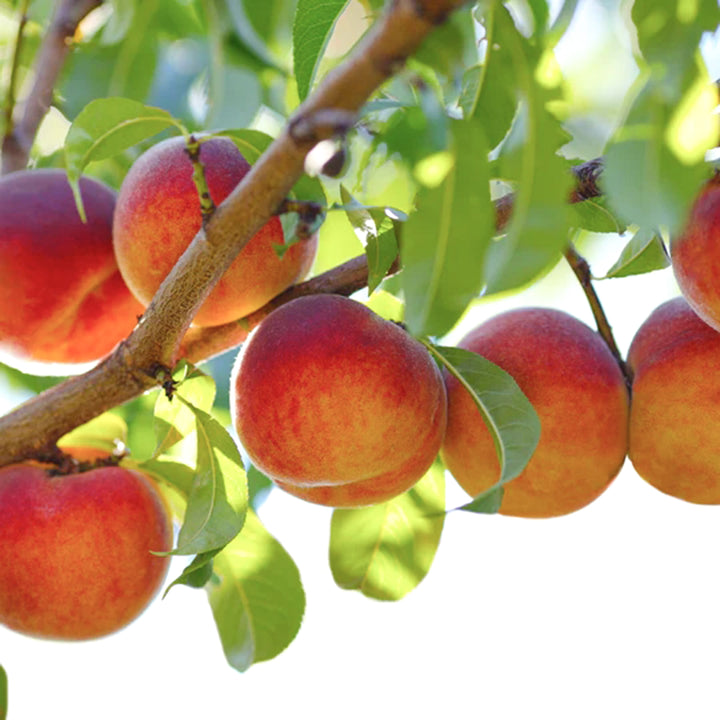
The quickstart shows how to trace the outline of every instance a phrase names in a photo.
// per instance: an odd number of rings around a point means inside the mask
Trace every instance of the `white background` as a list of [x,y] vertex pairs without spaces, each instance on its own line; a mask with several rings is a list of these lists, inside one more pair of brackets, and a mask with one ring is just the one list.
[[[572,515],[547,521],[450,513],[434,565],[422,585],[397,604],[379,603],[334,587],[327,562],[330,513],[275,491],[261,510],[262,519],[298,562],[307,595],[307,616],[298,637],[282,655],[241,675],[227,667],[203,591],[175,588],[127,629],[101,641],[69,644],[34,640],[0,629],[0,660],[10,675],[10,720],[68,717],[76,719],[238,717],[281,718],[307,715],[316,718],[412,717],[560,719],[713,718],[720,717],[720,582],[720,507],[695,506],[664,495],[640,480],[628,462],[616,480],[596,502]],[[677,293],[670,270],[642,277],[600,282],[598,288],[622,350],[626,350],[636,328],[660,301]],[[592,324],[587,304],[574,278],[562,265],[531,291],[491,304],[481,304],[461,329],[512,305],[539,304],[563,308]],[[591,258],[596,274],[608,268],[624,242],[609,239]],[[590,8],[577,36],[592,37],[601,3],[586,3]],[[457,506],[466,497],[449,479],[448,506]],[[170,572],[174,577],[186,561],[181,559]]]

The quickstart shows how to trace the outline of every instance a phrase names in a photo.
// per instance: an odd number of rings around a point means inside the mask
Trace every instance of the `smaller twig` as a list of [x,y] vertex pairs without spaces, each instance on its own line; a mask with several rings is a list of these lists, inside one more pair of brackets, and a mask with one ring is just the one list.
[[40,124],[51,106],[54,89],[71,49],[71,42],[81,21],[94,9],[102,4],[102,0],[59,0],[53,19],[40,47],[34,66],[35,79],[27,97],[22,104],[23,110],[21,117],[13,124],[12,131],[5,135],[2,147],[2,165],[0,175],[25,169]]
[[615,358],[623,374],[628,390],[632,385],[632,371],[623,358],[616,343],[611,327],[592,282],[592,277],[589,265],[585,259],[579,255],[571,243],[569,243],[564,253],[566,259],[579,281],[589,303],[600,335]]
[[23,39],[25,27],[28,21],[28,13],[29,0],[23,0],[20,10],[20,15],[13,53],[10,75],[8,80],[7,99],[5,110],[5,124],[4,137],[11,135],[14,127],[14,122],[13,122],[16,98],[16,85]]

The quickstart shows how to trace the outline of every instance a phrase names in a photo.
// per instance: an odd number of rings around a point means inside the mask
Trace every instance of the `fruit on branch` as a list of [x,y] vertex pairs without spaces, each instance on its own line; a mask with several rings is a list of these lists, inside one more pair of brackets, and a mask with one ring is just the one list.
[[107,466],[67,475],[52,475],[51,468],[32,461],[0,468],[0,552],[4,560],[0,565],[0,623],[22,633],[45,638],[76,640],[100,637],[121,629],[142,613],[162,585],[169,563],[168,558],[155,556],[150,551],[169,551],[172,546],[172,526],[166,506],[151,480],[142,473],[121,467]]
[[[114,241],[117,260],[125,281],[139,300],[147,306],[163,281],[202,226],[201,206],[197,188],[193,180],[193,166],[182,137],[163,140],[145,152],[132,166],[121,186],[114,221]],[[279,257],[276,247],[285,243],[281,221],[275,216],[255,234],[217,284],[194,317],[194,325],[214,326],[235,320],[254,311],[305,275],[313,261],[317,245],[316,235],[293,244]],[[232,141],[227,138],[212,138],[201,143],[199,157],[204,167],[207,184],[213,202],[218,206],[250,170],[250,166]]]
[[[623,375],[616,361],[599,335],[577,319],[561,311],[544,308],[521,308],[495,316],[472,331],[461,341],[460,346],[483,356],[512,375],[539,415],[542,433],[536,450],[523,472],[505,486],[500,513],[526,517],[552,517],[572,512],[585,506],[601,494],[620,470],[627,452],[628,394]],[[491,435],[469,393],[455,378],[445,375],[448,391],[448,426],[441,454],[446,465],[461,486],[473,497],[494,485],[500,476],[500,466]]]
[[672,266],[674,274],[683,296],[698,315],[717,330],[720,330],[720,252],[720,176],[714,176],[703,188],[694,202],[684,229],[671,243]]
[[446,425],[446,396],[441,374],[424,347],[399,326],[383,319],[358,302],[337,295],[316,295],[296,299],[272,312],[254,331],[238,356],[231,379],[231,406],[236,431],[253,464],[289,493],[318,504],[345,507],[373,504],[391,498],[410,488],[427,471],[438,453]]
[[720,334],[700,319],[683,298],[679,297],[662,304],[651,313],[635,334],[628,353],[628,361],[634,374],[630,427],[629,457],[639,475],[656,488],[670,495],[695,503],[720,504],[720,467],[717,450],[720,419]]
[[[88,222],[81,221],[65,172],[55,168],[15,172],[0,178],[0,359],[21,368],[51,372],[51,368],[42,368],[32,363],[61,363],[76,364],[93,362],[108,354],[118,342],[130,333],[143,309],[124,284],[117,267],[112,244],[112,222],[116,194],[103,184],[90,178],[82,178],[79,184]],[[61,367],[60,372],[70,372],[69,367]]]

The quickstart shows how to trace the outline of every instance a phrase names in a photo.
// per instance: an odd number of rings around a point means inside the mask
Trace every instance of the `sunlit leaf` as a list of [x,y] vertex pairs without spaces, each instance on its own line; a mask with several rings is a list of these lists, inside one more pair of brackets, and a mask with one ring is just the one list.
[[485,276],[488,294],[517,288],[531,281],[557,261],[567,240],[568,215],[567,198],[573,180],[557,151],[568,138],[559,123],[547,110],[548,92],[537,83],[534,74],[538,53],[517,30],[511,16],[503,6],[498,5],[496,15],[497,32],[495,42],[505,46],[511,58],[518,87],[523,99],[520,115],[516,117],[511,137],[506,141],[511,177],[517,184],[512,214],[504,236],[490,246],[485,265]]
[[606,278],[621,277],[644,273],[664,268],[670,266],[670,260],[662,240],[654,233],[648,229],[642,228],[633,236],[623,249],[620,256],[606,274]]
[[227,431],[209,414],[188,404],[196,415],[197,435],[197,458],[196,475],[188,498],[186,514],[178,536],[177,547],[172,554],[200,554],[223,547],[235,537],[242,528],[248,503],[248,493],[245,473],[238,449]]
[[113,412],[107,412],[76,428],[59,439],[58,446],[65,447],[95,448],[111,454],[127,442],[128,427],[124,419]]
[[606,204],[603,198],[592,198],[571,205],[571,212],[574,217],[571,221],[574,227],[582,228],[591,232],[602,233],[620,233],[624,231],[624,224],[605,206]]
[[298,0],[293,28],[293,62],[299,98],[304,101],[311,88],[324,50],[340,15],[350,0]]
[[406,300],[406,321],[411,332],[416,335],[443,335],[457,322],[469,303],[482,289],[482,270],[483,256],[492,237],[494,226],[494,211],[490,198],[487,146],[482,128],[475,122],[457,121],[451,124],[455,148],[453,165],[442,184],[434,188],[424,188],[418,193],[416,210],[404,225],[402,251],[403,272],[400,277]]
[[[154,425],[156,440],[155,458],[160,455],[195,430],[196,422],[196,416],[190,406],[173,397],[168,397],[166,393],[160,393],[157,398],[154,411]],[[180,395],[192,406],[200,409],[209,412],[214,402],[216,389],[214,378],[193,367],[187,376],[183,378],[175,393]]]
[[137,468],[151,475],[156,481],[169,484],[174,488],[187,500],[192,490],[195,477],[195,473],[194,469],[183,463],[170,460],[153,458],[144,461],[138,464]]
[[0,667],[0,720],[6,720],[8,709],[8,680],[7,673],[1,664]]
[[426,575],[432,563],[439,543],[444,521],[445,497],[444,469],[441,463],[436,462],[427,473],[414,487],[392,500],[364,508],[336,509],[332,515],[330,545],[330,565],[336,584],[345,589],[357,590],[369,597],[381,600],[398,600],[412,590]]
[[345,187],[341,186],[341,196],[348,219],[359,237],[365,244],[368,267],[368,292],[373,293],[385,276],[398,255],[398,243],[393,221],[384,208],[372,208],[363,206],[352,197]]
[[214,558],[214,576],[206,587],[210,603],[225,655],[230,665],[241,672],[247,669],[254,663],[271,659],[284,650],[295,637],[301,625],[305,607],[305,597],[298,569],[292,559],[276,539],[270,535],[252,510],[249,510],[243,531]]
[[480,121],[485,129],[489,147],[495,148],[508,132],[517,109],[519,100],[515,67],[509,45],[505,42],[497,42],[498,29],[497,18],[497,3],[492,3],[482,18],[484,25],[487,50],[483,64],[471,67],[465,72],[460,103],[466,118],[474,117]]
[[476,512],[496,511],[501,497],[500,488],[521,473],[534,452],[540,437],[540,420],[532,405],[511,376],[499,367],[478,354],[462,348],[433,346],[426,342],[427,347],[451,375],[458,379],[473,398],[492,436],[500,464],[500,474],[496,485],[483,493],[475,500],[460,508]]
[[68,176],[78,197],[77,182],[88,163],[108,158],[170,127],[174,127],[184,133],[183,125],[163,109],[147,106],[137,101],[118,97],[94,99],[77,116],[69,129],[65,142],[65,157]]
[[180,575],[167,586],[163,594],[164,598],[171,588],[178,585],[183,585],[194,588],[203,588],[212,577],[213,573],[213,559],[221,549],[218,549],[197,555],[184,569]]

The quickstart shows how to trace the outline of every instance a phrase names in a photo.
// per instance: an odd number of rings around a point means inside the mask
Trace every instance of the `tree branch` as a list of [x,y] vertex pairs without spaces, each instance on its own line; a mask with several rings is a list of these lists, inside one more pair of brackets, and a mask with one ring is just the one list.
[[[155,375],[159,367],[172,366],[180,356],[181,342],[197,310],[228,267],[247,242],[277,210],[303,172],[305,157],[316,142],[332,135],[334,129],[312,119],[325,117],[329,111],[357,112],[377,88],[404,64],[434,27],[465,0],[393,0],[383,16],[345,60],[323,79],[317,88],[300,107],[291,121],[230,195],[216,210],[165,280],[135,330],[112,354],[89,373],[69,379],[32,399],[0,420],[0,466],[51,450],[58,439],[68,431],[106,410],[129,400],[159,383]],[[313,128],[312,138],[296,137],[298,124]]]
[[40,124],[52,104],[53,91],[71,48],[71,41],[77,30],[79,23],[94,9],[100,6],[103,0],[60,0],[48,30],[41,45],[35,65],[35,77],[31,90],[22,105],[23,112],[19,120],[11,125],[3,140],[0,174],[5,174],[24,169],[27,165],[30,152]]

